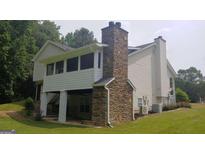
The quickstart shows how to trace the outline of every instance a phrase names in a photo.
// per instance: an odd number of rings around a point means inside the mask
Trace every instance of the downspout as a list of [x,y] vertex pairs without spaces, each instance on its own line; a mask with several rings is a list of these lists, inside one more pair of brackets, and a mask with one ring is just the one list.
[[113,128],[112,124],[111,126],[110,117],[110,92],[108,86],[107,88],[105,84],[104,88],[107,90],[108,93],[106,94],[108,95],[107,98],[107,123],[108,127]]

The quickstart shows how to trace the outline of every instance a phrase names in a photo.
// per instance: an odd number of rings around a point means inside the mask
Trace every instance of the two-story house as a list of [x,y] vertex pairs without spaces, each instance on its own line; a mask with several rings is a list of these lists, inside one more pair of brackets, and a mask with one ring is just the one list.
[[175,103],[175,87],[174,80],[176,73],[167,59],[166,54],[166,41],[161,37],[156,38],[153,43],[132,47],[128,47],[128,32],[121,28],[121,23],[109,22],[109,26],[102,29],[102,43],[94,43],[80,48],[74,49],[64,45],[50,41],[47,41],[33,59],[34,65],[33,80],[36,84],[36,100],[40,100],[42,116],[57,114],[59,122],[64,122],[70,119],[76,119],[89,120],[98,125],[110,125],[118,122],[134,120],[134,114],[140,111],[140,106],[147,106],[147,112],[153,110],[153,106],[160,104],[165,105],[169,103]]

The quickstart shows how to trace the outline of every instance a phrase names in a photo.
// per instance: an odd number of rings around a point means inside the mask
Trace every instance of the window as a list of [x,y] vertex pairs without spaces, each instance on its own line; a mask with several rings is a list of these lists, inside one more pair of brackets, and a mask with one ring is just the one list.
[[174,79],[170,78],[170,88],[173,88],[173,80]]
[[94,54],[92,53],[90,54],[88,54],[81,56],[80,61],[81,62],[80,67],[81,70],[86,69],[93,68],[94,64]]
[[53,75],[54,69],[54,63],[50,64],[48,64],[47,67],[47,73],[46,71],[47,77],[49,75]]
[[102,67],[101,66],[101,53],[98,53],[98,68]]
[[64,67],[64,61],[58,61],[60,62],[56,62],[56,72],[54,73],[59,74],[63,73]]
[[68,59],[67,62],[67,72],[77,71],[78,69],[78,57],[76,57],[74,58]]
[[143,104],[143,99],[142,98],[138,98],[138,106],[142,106]]

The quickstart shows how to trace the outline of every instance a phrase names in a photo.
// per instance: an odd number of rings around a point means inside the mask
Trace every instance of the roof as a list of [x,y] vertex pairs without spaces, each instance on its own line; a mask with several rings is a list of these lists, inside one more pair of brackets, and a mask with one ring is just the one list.
[[[115,80],[115,78],[113,77],[109,77],[111,78],[103,78],[96,82],[95,82],[93,86],[96,87],[106,86],[111,83],[111,82]],[[127,81],[129,85],[134,89],[132,90],[136,90],[136,88],[132,82],[128,79]]]
[[168,69],[172,72],[175,77],[177,76],[177,74],[174,69],[170,63],[168,59],[167,60],[167,65]]
[[[153,45],[155,45],[155,43],[153,42],[145,44],[138,46],[129,46],[128,49],[128,55],[131,56],[132,54],[141,52],[145,49],[151,47]],[[168,69],[172,72],[175,77],[177,76],[177,74],[172,66],[168,60],[167,58],[167,65]]]
[[149,46],[154,44],[154,42],[149,43],[138,46],[129,46],[128,49],[128,54],[130,54],[134,52],[139,52],[140,50],[145,48]]
[[73,48],[61,43],[57,42],[49,41],[51,43],[60,48],[64,50],[65,52],[73,49]]
[[132,81],[128,79],[127,81],[129,84],[133,89],[134,90],[136,90],[136,88],[132,82],[130,82]]
[[98,49],[99,49],[108,45],[104,44],[98,43],[93,43],[79,48],[74,48],[70,50],[68,51],[70,52],[66,52],[58,55],[52,56],[49,57],[41,60],[40,62],[45,64],[52,63],[58,61],[63,60],[72,56],[75,57],[73,56],[78,56],[78,55],[83,53],[86,54],[91,52],[95,52],[97,48]]
[[66,45],[56,42],[55,42],[48,40],[41,48],[33,58],[32,61],[35,61],[44,50],[48,44],[51,44],[59,48],[63,51],[66,52],[71,50],[74,49]]
[[112,82],[115,78],[113,77],[109,77],[111,78],[103,78],[96,82],[95,82],[93,86],[96,87],[105,86]]

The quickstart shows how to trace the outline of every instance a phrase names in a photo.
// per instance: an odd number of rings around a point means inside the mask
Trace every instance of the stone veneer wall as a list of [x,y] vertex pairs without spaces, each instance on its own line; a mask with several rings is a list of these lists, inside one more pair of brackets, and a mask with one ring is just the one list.
[[131,86],[126,82],[123,82],[119,83],[119,81],[113,81],[108,87],[110,91],[110,122],[113,123],[119,123],[125,121],[129,121],[133,120],[133,98],[132,93],[133,95],[133,90]]
[[[128,32],[124,30],[120,27],[120,23],[116,24],[115,24],[111,22],[108,27],[102,29],[102,43],[108,44],[108,47],[103,48],[103,78],[108,78],[113,77],[116,79],[112,82],[108,86],[110,93],[110,122],[113,123],[117,123],[123,121],[128,121],[133,120],[133,101],[132,103],[133,95],[133,90],[132,88],[127,81],[128,79]],[[103,112],[105,107],[100,104],[101,101],[95,99],[102,99],[102,98],[98,97],[98,98],[95,95],[94,101],[95,105],[99,107],[95,107],[99,112]],[[94,115],[95,118],[99,120],[104,117],[107,113],[99,113]],[[102,89],[100,89],[101,92],[96,92],[98,93],[102,93],[104,94],[104,91],[102,92]],[[96,112],[94,108],[93,109],[94,113]],[[106,103],[105,101],[106,105],[107,107],[107,101]],[[102,107],[104,109],[99,109]],[[103,96],[104,99],[105,95],[104,95]],[[99,104],[96,103],[98,102]]]
[[92,107],[92,121],[96,124],[94,125],[98,125],[105,126],[107,123],[107,90],[103,87],[94,87],[93,90]]

